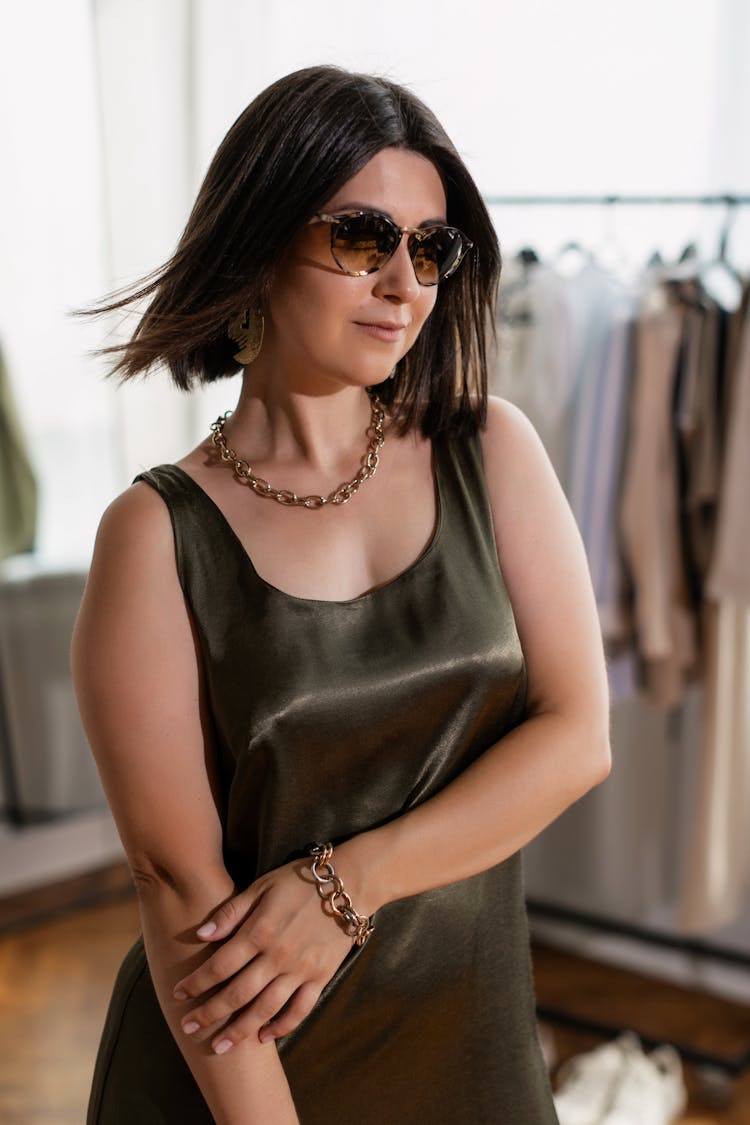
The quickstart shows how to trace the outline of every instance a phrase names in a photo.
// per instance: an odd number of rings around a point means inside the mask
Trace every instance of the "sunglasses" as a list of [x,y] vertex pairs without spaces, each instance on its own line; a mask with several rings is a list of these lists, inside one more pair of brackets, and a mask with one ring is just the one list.
[[331,224],[330,246],[333,259],[343,272],[351,276],[365,276],[382,268],[394,256],[404,234],[408,235],[408,250],[418,283],[423,286],[432,286],[453,274],[473,244],[462,232],[451,226],[437,224],[418,228],[400,227],[385,215],[375,211],[355,211],[334,215],[318,213],[313,221],[321,221]]

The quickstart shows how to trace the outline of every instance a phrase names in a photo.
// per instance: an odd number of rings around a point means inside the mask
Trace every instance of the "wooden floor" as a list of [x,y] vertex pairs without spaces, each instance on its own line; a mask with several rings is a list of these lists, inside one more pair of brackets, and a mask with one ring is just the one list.
[[[745,1054],[750,1046],[750,1008],[612,967],[595,963],[552,949],[534,947],[534,959],[537,999],[540,1006],[571,1012],[583,1019],[630,1029],[649,1039],[669,1039],[705,1054],[734,1059]],[[684,1070],[690,1098],[687,1113],[679,1120],[686,1125],[750,1125],[750,1069],[735,1081],[726,1080],[726,1072],[686,1066]],[[554,1028],[555,1049],[559,1062],[573,1054],[589,1050],[605,1040],[590,1035]]]
[[[94,908],[80,909],[54,921],[28,927],[0,938],[0,1121],[8,1125],[83,1125],[93,1060],[114,975],[122,955],[139,931],[136,904],[130,898]],[[539,1004],[576,1009],[579,1014],[658,1034],[666,1027],[689,1043],[720,1052],[750,1043],[750,1009],[737,1007],[542,948],[533,951]],[[692,1097],[683,1125],[750,1125],[750,1073],[734,1084],[731,1104],[723,1108],[710,1107],[692,1071],[687,1072]],[[553,1033],[558,1060],[596,1045],[597,1039],[559,1030]]]

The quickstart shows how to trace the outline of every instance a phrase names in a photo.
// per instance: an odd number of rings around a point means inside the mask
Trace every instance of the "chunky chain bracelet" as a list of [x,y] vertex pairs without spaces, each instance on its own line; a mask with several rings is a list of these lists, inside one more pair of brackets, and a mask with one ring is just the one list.
[[373,931],[372,919],[358,914],[354,908],[350,897],[344,888],[342,880],[336,873],[332,865],[333,845],[329,844],[315,844],[310,847],[309,853],[313,860],[311,870],[319,895],[329,906],[333,915],[340,921],[345,932],[352,938],[357,946],[363,946]]

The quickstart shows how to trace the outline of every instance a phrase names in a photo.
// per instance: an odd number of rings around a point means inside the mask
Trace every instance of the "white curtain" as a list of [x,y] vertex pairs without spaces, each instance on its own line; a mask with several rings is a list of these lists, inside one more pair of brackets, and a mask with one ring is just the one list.
[[95,54],[90,6],[84,1],[0,5],[0,40],[4,45],[0,82],[0,339],[40,486],[39,551],[55,565],[78,564],[90,555],[91,536],[98,514],[115,488],[116,438],[111,390],[101,382],[101,369],[83,358],[85,351],[97,343],[99,331],[70,320],[68,310],[100,291],[108,282],[95,71]]

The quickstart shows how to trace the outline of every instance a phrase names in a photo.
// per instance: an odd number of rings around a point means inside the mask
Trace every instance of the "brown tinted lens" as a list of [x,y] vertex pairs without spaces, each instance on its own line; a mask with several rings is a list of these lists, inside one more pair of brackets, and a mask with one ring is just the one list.
[[434,228],[421,236],[413,235],[410,240],[410,252],[418,281],[423,285],[434,285],[454,268],[461,255],[463,244],[461,234],[452,228]]
[[382,267],[394,252],[400,237],[398,230],[383,218],[376,215],[361,215],[342,220],[335,229],[335,235],[332,242],[333,256],[342,269],[351,274],[360,275],[371,273]]

